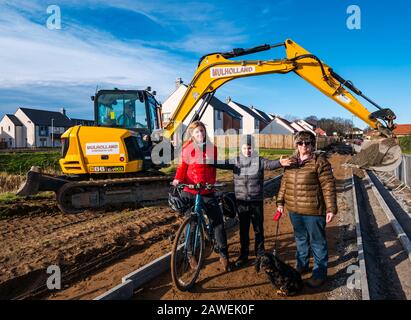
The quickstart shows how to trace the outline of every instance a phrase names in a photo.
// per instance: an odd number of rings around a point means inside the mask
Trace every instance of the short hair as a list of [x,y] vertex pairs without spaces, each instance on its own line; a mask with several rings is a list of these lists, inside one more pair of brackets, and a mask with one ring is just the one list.
[[301,141],[310,142],[313,147],[315,147],[316,143],[316,137],[312,132],[308,131],[300,131],[295,134],[294,139],[296,144]]

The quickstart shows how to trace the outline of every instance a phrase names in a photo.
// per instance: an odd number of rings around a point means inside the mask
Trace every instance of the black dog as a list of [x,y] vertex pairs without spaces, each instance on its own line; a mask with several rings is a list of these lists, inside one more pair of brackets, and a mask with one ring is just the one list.
[[283,262],[276,256],[270,253],[265,253],[265,255],[258,257],[255,266],[257,273],[261,270],[265,271],[270,281],[275,289],[277,289],[277,294],[284,296],[291,296],[295,295],[301,291],[303,287],[303,282],[299,273],[295,269]]

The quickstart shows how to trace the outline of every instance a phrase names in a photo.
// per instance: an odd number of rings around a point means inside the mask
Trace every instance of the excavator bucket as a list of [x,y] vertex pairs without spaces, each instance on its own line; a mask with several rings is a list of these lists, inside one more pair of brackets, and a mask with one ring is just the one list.
[[68,182],[70,182],[60,177],[56,177],[49,175],[41,173],[41,170],[36,166],[32,166],[26,177],[26,181],[22,184],[16,194],[16,195],[21,196],[25,196],[34,195],[42,191],[52,191],[57,192],[60,188],[62,186]]
[[352,145],[354,149],[357,153],[346,164],[346,166],[357,168],[366,169],[384,172],[389,172],[394,170],[401,164],[402,158],[402,152],[400,147],[396,138],[381,138],[374,140],[365,140],[361,146]]

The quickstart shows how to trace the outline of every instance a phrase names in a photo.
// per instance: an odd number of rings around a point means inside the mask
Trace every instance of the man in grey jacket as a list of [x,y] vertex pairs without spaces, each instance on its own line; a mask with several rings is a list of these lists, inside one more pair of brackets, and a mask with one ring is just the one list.
[[264,170],[274,170],[285,166],[289,166],[291,162],[289,159],[279,160],[270,160],[260,157],[254,149],[254,140],[252,135],[242,136],[241,153],[236,158],[227,160],[222,164],[215,164],[216,168],[227,170],[232,170],[234,175],[234,189],[237,202],[240,226],[240,241],[241,247],[240,254],[235,263],[235,267],[241,267],[247,264],[249,253],[249,242],[250,244],[249,233],[250,225],[252,222],[255,236],[255,252],[256,256],[265,254],[264,239],[264,228],[263,224],[264,218],[263,201]]

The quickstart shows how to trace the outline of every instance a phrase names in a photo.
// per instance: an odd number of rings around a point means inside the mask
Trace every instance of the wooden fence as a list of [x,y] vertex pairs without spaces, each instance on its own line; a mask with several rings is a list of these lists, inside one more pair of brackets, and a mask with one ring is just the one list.
[[[256,146],[260,148],[273,149],[295,149],[294,139],[294,135],[268,134],[253,134]],[[215,145],[219,147],[232,148],[236,148],[240,146],[244,141],[239,141],[241,137],[240,135],[215,135],[214,140]],[[322,149],[336,141],[334,137],[317,137],[317,149]]]

